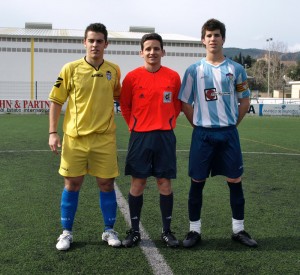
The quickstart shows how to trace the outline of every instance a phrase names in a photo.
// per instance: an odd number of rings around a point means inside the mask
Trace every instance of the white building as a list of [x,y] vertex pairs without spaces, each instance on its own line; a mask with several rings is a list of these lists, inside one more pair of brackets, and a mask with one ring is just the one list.
[[[47,99],[50,90],[57,77],[60,70],[65,63],[81,58],[85,55],[85,49],[83,45],[84,30],[53,29],[51,23],[26,23],[24,28],[0,28],[0,64],[1,68],[0,81],[0,99]],[[119,65],[121,69],[122,79],[131,70],[143,64],[143,61],[139,55],[140,47],[140,39],[146,33],[156,31],[151,27],[130,27],[129,32],[120,32],[108,31],[108,36],[109,44],[105,52],[105,59]],[[205,56],[205,49],[200,41],[201,39],[178,34],[167,34],[161,33],[164,43],[164,47],[167,56],[163,57],[162,64],[176,70],[182,77],[186,68],[193,63]]]
[[300,99],[300,81],[291,81],[290,80],[289,85],[291,85],[291,98],[295,98]]

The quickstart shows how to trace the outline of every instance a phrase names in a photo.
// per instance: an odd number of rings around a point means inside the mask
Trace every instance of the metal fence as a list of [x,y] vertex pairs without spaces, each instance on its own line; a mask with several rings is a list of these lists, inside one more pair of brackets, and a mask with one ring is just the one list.
[[32,83],[30,82],[23,82],[17,81],[19,82],[7,81],[0,81],[0,99],[23,100],[23,99],[40,100],[47,100],[50,92],[54,83],[52,82],[48,82],[36,81]]

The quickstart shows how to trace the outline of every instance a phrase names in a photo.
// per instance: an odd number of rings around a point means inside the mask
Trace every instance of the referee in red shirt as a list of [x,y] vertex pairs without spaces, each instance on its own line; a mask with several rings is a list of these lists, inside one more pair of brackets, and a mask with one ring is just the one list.
[[141,48],[140,55],[144,60],[144,65],[135,69],[127,74],[122,84],[120,103],[122,114],[128,126],[131,133],[128,148],[128,152],[126,160],[125,175],[131,175],[131,185],[128,198],[131,222],[131,229],[127,232],[127,236],[122,243],[124,247],[131,247],[137,244],[140,240],[139,224],[143,201],[143,193],[147,182],[147,178],[151,176],[155,176],[160,196],[160,206],[162,218],[162,230],[161,239],[168,246],[173,247],[177,247],[179,243],[170,228],[172,216],[173,204],[173,193],[170,180],[176,178],[176,138],[173,131],[176,125],[176,120],[181,110],[181,103],[178,98],[181,82],[179,74],[171,69],[161,65],[161,59],[165,54],[162,37],[156,33],[150,33],[143,36],[141,40]]

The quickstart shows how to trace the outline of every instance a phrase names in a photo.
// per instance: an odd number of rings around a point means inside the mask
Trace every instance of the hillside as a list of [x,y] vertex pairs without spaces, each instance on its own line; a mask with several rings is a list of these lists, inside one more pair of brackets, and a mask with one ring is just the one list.
[[[249,55],[250,56],[255,59],[258,59],[263,57],[268,52],[265,50],[250,48],[251,49],[232,48],[224,48],[224,53],[227,57],[232,58],[239,55],[240,53],[245,57]],[[295,52],[293,53],[280,53],[281,55],[281,60],[284,61],[300,61],[300,52]]]

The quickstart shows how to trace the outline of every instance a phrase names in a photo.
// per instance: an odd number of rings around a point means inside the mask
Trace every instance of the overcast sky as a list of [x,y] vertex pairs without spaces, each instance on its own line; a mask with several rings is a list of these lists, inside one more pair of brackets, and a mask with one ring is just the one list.
[[1,0],[0,5],[1,14],[0,19],[0,27],[25,27],[25,22],[42,22],[51,23],[54,29],[84,29],[89,23],[100,22],[105,24],[108,30],[115,31],[128,31],[130,26],[147,26],[154,27],[157,33],[174,33],[200,38],[201,28],[204,22],[212,17],[220,20],[225,23],[227,29],[225,47],[268,49],[268,44],[265,39],[272,38],[274,42],[283,43],[288,51],[300,51],[300,0],[216,0],[212,1],[206,0],[150,0],[146,1],[138,0],[53,0],[46,1],[42,0]]

